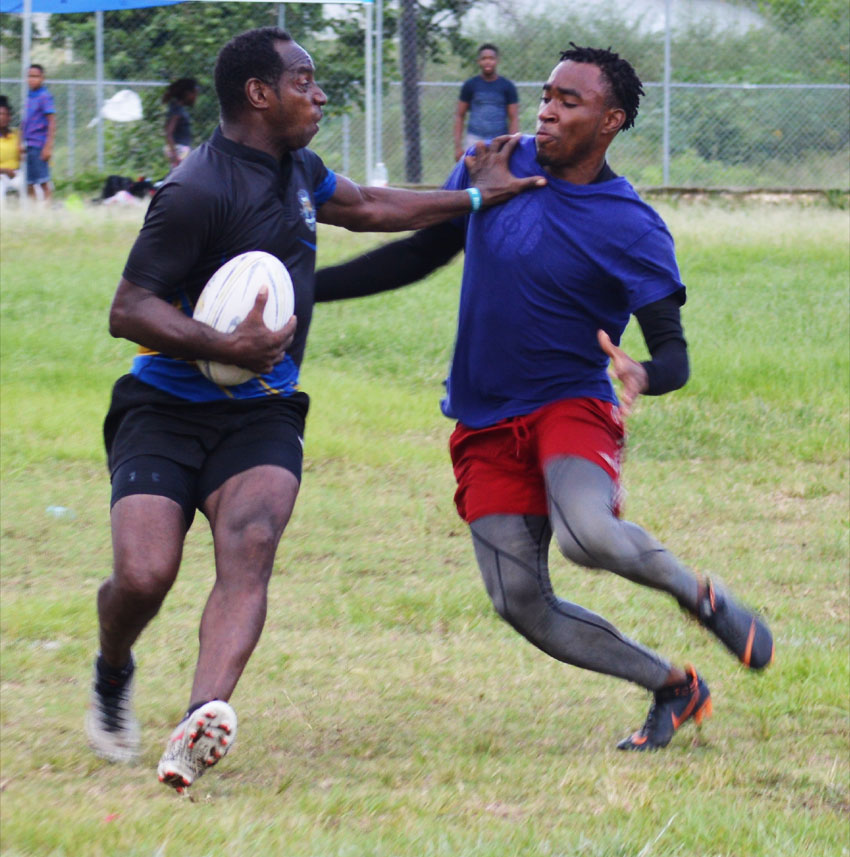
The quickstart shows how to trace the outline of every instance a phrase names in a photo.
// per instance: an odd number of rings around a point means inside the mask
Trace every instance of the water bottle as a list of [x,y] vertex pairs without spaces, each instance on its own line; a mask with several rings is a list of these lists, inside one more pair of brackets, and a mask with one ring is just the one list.
[[45,510],[48,515],[54,518],[59,519],[71,520],[76,518],[75,512],[70,508],[57,505],[49,505]]
[[388,174],[386,166],[382,161],[375,164],[371,184],[372,186],[383,187],[387,186],[388,182]]

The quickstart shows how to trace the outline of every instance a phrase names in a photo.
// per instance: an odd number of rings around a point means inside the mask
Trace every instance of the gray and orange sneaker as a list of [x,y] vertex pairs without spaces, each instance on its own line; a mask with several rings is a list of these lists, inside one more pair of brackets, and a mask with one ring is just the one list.
[[159,781],[174,788],[179,793],[191,785],[230,750],[237,733],[237,719],[235,711],[223,700],[212,700],[199,707],[189,715],[173,730],[157,770]]
[[646,721],[640,729],[618,743],[618,749],[640,751],[651,750],[665,747],[671,740],[676,730],[689,719],[693,719],[698,726],[704,718],[712,714],[711,696],[708,686],[697,674],[693,667],[689,665],[685,669],[688,679],[680,684],[664,687],[656,691]]
[[771,664],[774,658],[774,642],[770,631],[765,622],[754,613],[735,601],[728,592],[710,580],[706,578],[703,593],[697,605],[697,618],[700,624],[712,631],[725,646],[748,668],[760,670]]

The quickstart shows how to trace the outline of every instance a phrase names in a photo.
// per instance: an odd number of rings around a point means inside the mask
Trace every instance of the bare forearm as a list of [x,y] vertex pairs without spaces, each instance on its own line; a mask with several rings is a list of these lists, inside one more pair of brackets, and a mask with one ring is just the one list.
[[52,152],[55,137],[56,125],[56,121],[55,114],[48,114],[48,125],[45,145],[44,148]]
[[517,103],[508,106],[508,119],[509,133],[512,134],[518,133],[519,129],[519,112]]
[[175,116],[168,121],[165,128],[166,145],[173,151],[175,147],[174,132],[176,130],[177,122],[177,117]]
[[151,293],[147,296],[130,295],[119,287],[110,309],[109,328],[111,336],[127,339],[149,349],[182,359],[213,359],[228,362],[230,342],[232,338],[188,317],[174,306]]
[[390,232],[421,229],[470,212],[471,200],[467,191],[417,191],[394,188],[370,188],[362,188],[364,201],[369,204],[355,210],[350,210],[340,206],[326,205],[319,210],[322,222],[344,227],[352,231],[367,232]]
[[464,124],[464,116],[455,115],[454,126],[453,132],[454,136],[454,142],[456,150],[460,149],[462,145]]

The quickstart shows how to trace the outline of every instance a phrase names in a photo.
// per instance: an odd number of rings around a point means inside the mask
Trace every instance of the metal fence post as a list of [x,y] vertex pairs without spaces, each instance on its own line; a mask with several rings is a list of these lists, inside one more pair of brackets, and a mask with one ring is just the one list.
[[374,155],[373,100],[374,96],[372,67],[373,63],[373,3],[364,3],[365,17],[365,105],[365,168],[366,184],[371,183],[374,170]]
[[664,77],[663,100],[663,130],[662,134],[663,184],[666,188],[670,185],[670,135],[671,113],[671,57],[672,27],[671,0],[665,0],[665,27],[664,50]]
[[382,108],[383,70],[382,66],[383,54],[382,46],[383,40],[383,0],[376,0],[376,7],[375,70],[375,161],[379,163],[383,162],[382,131],[383,120],[382,115]]
[[102,173],[104,169],[104,128],[101,114],[104,98],[104,43],[103,20],[103,11],[99,10],[95,12],[96,29],[95,36],[96,58],[96,115],[98,119],[96,132],[97,148],[97,168]]
[[75,171],[75,110],[76,92],[74,84],[72,82],[68,87],[68,117],[67,166],[67,174],[69,178],[73,178]]
[[342,118],[342,173],[346,176],[350,175],[350,161],[351,139],[351,123],[349,114],[345,113]]
[[[21,118],[26,115],[28,96],[28,72],[31,58],[32,0],[24,0],[22,19],[23,35],[21,57],[22,70],[21,79]],[[27,205],[28,196],[27,157],[25,153],[21,159],[22,186],[23,188],[20,194],[22,206]],[[25,139],[22,135],[21,142],[25,144]]]

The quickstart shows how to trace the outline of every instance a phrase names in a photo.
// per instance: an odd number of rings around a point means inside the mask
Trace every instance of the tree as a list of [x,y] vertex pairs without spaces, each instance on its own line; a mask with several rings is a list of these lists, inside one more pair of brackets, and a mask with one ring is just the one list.
[[447,48],[452,52],[460,54],[468,53],[472,49],[473,41],[462,35],[460,28],[463,18],[475,4],[477,0],[435,0],[429,3],[418,0],[400,0],[401,10],[399,22],[399,43],[402,85],[403,123],[405,147],[405,178],[408,183],[420,183],[422,178],[421,133],[421,122],[419,88],[426,59],[438,63],[445,62]]
[[757,0],[757,7],[763,14],[776,20],[784,26],[792,27],[805,21],[816,18],[823,18],[836,23],[846,20],[847,4],[846,0]]

